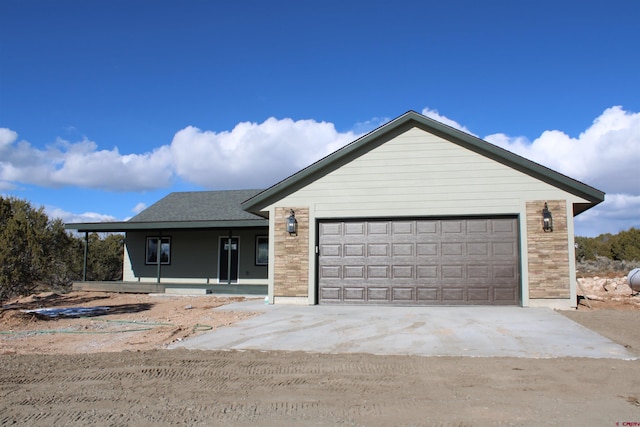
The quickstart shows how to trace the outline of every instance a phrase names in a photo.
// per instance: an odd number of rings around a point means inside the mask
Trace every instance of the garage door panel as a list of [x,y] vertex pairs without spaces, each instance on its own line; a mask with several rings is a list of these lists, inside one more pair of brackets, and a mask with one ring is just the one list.
[[489,250],[490,242],[470,242],[466,244],[466,254],[470,257],[488,257],[490,254]]
[[326,286],[320,289],[320,298],[325,301],[339,302],[342,300],[341,295],[342,287],[334,287]]
[[320,233],[326,238],[333,236],[342,237],[343,233],[342,232],[342,223],[325,223],[320,223],[319,229]]
[[414,266],[410,265],[392,265],[392,279],[405,279],[414,277]]
[[341,278],[341,268],[342,267],[338,266],[324,265],[326,266],[321,266],[320,271],[320,275],[321,279],[337,279]]
[[470,235],[478,234],[486,234],[489,230],[489,224],[487,220],[481,219],[476,220],[466,220],[467,229],[467,233]]
[[417,287],[416,292],[417,290],[417,302],[427,302],[434,303],[439,301],[439,287]]
[[414,243],[394,243],[392,246],[392,256],[396,257],[403,256],[414,257]]
[[459,279],[463,278],[464,269],[462,265],[443,265],[441,268],[442,275],[441,278],[445,280],[448,279]]
[[437,234],[439,221],[431,220],[417,220],[416,223],[416,230],[417,234],[422,235],[431,235],[435,236]]
[[367,228],[369,236],[378,236],[382,235],[387,236],[390,234],[390,223],[385,221],[386,222],[368,222]]
[[374,279],[390,279],[390,270],[391,266],[385,265],[386,266],[370,265],[367,268],[367,278]]
[[453,286],[449,287],[442,288],[443,301],[451,303],[464,303],[464,296],[465,292],[463,287],[456,287]]
[[365,299],[365,288],[363,287],[345,287],[343,292],[344,292],[344,300],[360,301],[364,301]]
[[392,301],[403,301],[407,302],[410,301],[414,301],[414,287],[392,287]]
[[510,264],[506,265],[493,265],[493,279],[506,279],[513,280],[517,279],[518,274],[517,270],[517,266]]
[[438,249],[438,244],[436,243],[417,243],[416,245],[417,251],[417,255],[422,257],[423,256],[437,256],[439,252]]
[[443,257],[459,256],[463,256],[463,243],[459,242],[452,242],[450,243],[442,243],[441,248],[441,252]]
[[517,218],[467,218],[463,219],[388,220],[319,222],[319,226],[318,291],[320,303],[354,303],[416,305],[501,304],[519,304],[519,263]]
[[427,279],[438,279],[438,267],[435,265],[421,265],[416,267],[417,278],[422,280]]
[[320,255],[325,258],[328,257],[340,257],[342,253],[342,245],[338,244],[324,244],[320,246]]
[[350,236],[358,236],[356,235],[362,236],[365,234],[365,230],[366,224],[363,222],[352,222],[348,223],[345,223],[344,228],[344,234]]
[[344,256],[347,257],[364,257],[365,255],[365,245],[363,244],[345,244],[344,247]]
[[517,294],[516,290],[512,287],[493,287],[493,298],[495,302],[499,302],[509,304],[511,304],[514,299],[517,298]]
[[491,227],[491,231],[493,235],[505,235],[516,236],[517,234],[516,222],[510,219],[494,219],[490,221]]
[[487,281],[491,278],[491,269],[489,265],[467,265],[467,277],[472,281],[476,282],[480,279]]
[[368,243],[367,246],[367,255],[370,257],[388,257],[390,253],[389,247],[390,243]]
[[462,220],[450,220],[446,221],[442,221],[441,224],[442,235],[451,234],[458,234],[456,235],[462,234],[463,230],[463,224]]
[[368,300],[372,301],[387,302],[390,298],[390,287],[370,287],[367,289],[368,293]]
[[471,303],[486,303],[490,302],[490,287],[470,287],[467,289],[468,301]]
[[344,278],[347,279],[365,279],[365,266],[363,265],[355,266],[347,265],[349,266],[344,266]]
[[415,234],[414,227],[414,221],[394,221],[391,223],[392,227],[392,232],[394,235],[398,235],[402,234],[411,235]]

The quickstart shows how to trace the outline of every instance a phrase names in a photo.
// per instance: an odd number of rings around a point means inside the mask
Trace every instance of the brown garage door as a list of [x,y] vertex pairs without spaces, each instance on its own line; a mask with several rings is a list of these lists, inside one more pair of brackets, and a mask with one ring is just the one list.
[[517,305],[519,301],[519,267],[517,218],[464,218],[458,219],[324,221],[319,223],[318,300],[322,304],[458,305]]

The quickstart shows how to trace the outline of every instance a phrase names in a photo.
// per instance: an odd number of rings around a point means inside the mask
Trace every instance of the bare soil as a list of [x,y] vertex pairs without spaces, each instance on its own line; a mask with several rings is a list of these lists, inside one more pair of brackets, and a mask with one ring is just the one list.
[[[165,350],[168,343],[236,322],[254,314],[215,311],[211,309],[234,299],[209,296],[193,297],[73,292],[65,295],[40,294],[10,302],[0,313],[0,425],[64,426],[187,425],[248,425],[359,426],[575,425],[640,426],[640,360],[576,359],[473,358],[311,354],[302,352],[216,351]],[[578,310],[561,313],[628,348],[640,357],[640,309],[632,296],[604,290],[602,300],[581,300]],[[93,317],[47,319],[21,311],[45,307],[79,307],[110,307]],[[592,288],[584,292],[599,297]]]
[[[174,342],[251,317],[254,313],[238,312],[217,312],[212,309],[231,302],[244,300],[244,297],[186,296],[159,294],[122,294],[95,292],[73,292],[66,294],[44,293],[10,301],[0,313],[0,354],[68,354],[106,352],[137,351],[163,348]],[[50,318],[36,313],[26,312],[44,308],[59,308],[64,307],[102,307],[107,309],[71,317]]]

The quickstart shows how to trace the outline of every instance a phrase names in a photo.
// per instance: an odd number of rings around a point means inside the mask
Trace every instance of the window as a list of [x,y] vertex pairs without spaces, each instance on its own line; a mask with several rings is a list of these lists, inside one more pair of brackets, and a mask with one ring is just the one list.
[[268,251],[269,253],[268,244],[268,236],[256,236],[256,265],[268,265]]
[[146,264],[158,264],[158,240],[161,240],[160,249],[160,256],[161,264],[170,264],[170,250],[171,242],[169,237],[162,237],[161,239],[157,237],[147,237],[146,252]]

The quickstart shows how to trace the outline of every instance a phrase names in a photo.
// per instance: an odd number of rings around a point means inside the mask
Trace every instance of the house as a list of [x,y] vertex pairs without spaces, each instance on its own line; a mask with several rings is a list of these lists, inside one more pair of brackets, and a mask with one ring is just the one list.
[[66,224],[67,228],[85,232],[125,232],[125,250],[123,266],[123,282],[104,282],[100,283],[84,282],[74,284],[74,290],[107,290],[133,292],[203,293],[212,291],[214,284],[218,291],[266,294],[268,259],[268,221],[264,218],[242,210],[241,202],[257,194],[260,190],[235,190],[229,191],[177,192],[168,195],[129,220],[121,222],[86,223]]
[[[280,182],[264,191],[173,193],[130,220],[113,227],[126,232],[125,282],[152,280],[155,267],[157,284],[165,281],[213,285],[222,283],[267,286],[269,303],[416,305],[513,305],[563,308],[576,307],[576,297],[573,217],[602,202],[605,193],[461,131],[410,111]],[[228,245],[240,245],[237,277],[222,258],[233,259],[225,249]],[[68,224],[68,228],[84,231],[113,231],[108,224]],[[167,253],[161,252],[161,263],[157,264],[157,246],[166,245]]]

